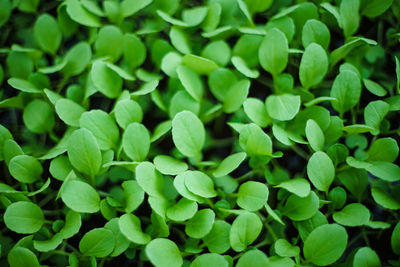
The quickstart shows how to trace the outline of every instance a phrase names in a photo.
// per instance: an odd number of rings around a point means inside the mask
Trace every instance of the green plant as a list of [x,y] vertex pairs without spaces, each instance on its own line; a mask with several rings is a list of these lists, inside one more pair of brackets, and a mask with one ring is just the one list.
[[55,1],[25,0],[0,0],[0,122],[0,157],[3,177],[0,183],[0,208],[2,212],[0,240],[1,250],[0,265],[15,267],[36,266],[112,266],[121,265],[169,267],[188,266],[363,266],[400,265],[400,171],[398,157],[400,94],[399,32],[400,0],[336,0],[326,1],[220,0],[198,1],[161,0],[77,0]]

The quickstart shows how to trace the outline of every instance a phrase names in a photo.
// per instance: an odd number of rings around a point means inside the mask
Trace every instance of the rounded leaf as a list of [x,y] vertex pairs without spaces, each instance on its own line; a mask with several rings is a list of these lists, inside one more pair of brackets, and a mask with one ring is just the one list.
[[178,246],[172,241],[168,239],[162,238],[156,238],[148,243],[145,248],[145,252],[150,261],[154,266],[159,267],[180,267],[183,263],[183,259],[179,250]]
[[79,243],[79,249],[82,254],[86,256],[91,256],[98,257],[102,258],[107,256],[113,251],[115,244],[115,238],[113,233],[111,230],[103,228],[97,228],[91,230],[85,234],[82,238]]
[[204,125],[196,115],[189,111],[183,111],[176,114],[172,122],[172,135],[173,141],[178,150],[183,154],[188,157],[195,157],[199,155],[204,145],[205,139],[205,132]]
[[56,20],[54,17],[48,14],[43,14],[38,17],[35,23],[34,28],[34,33],[35,39],[40,48],[46,52],[53,54],[57,51],[61,43],[62,35]]
[[234,251],[239,252],[245,250],[247,246],[254,242],[260,233],[262,228],[262,223],[260,219],[256,214],[247,212],[246,213],[240,214],[234,221],[231,228],[230,233],[230,243]]
[[320,45],[315,43],[311,43],[311,44],[307,46],[301,60],[299,70],[299,76],[302,86],[306,89],[308,89],[319,84],[323,79],[328,70],[329,63],[328,61],[328,57],[324,49]]
[[141,223],[139,218],[132,214],[123,214],[119,219],[119,225],[121,232],[127,239],[136,244],[147,244],[150,240],[150,236],[142,231],[141,227]]
[[88,184],[84,182],[77,180],[71,180],[66,182],[61,189],[61,197],[66,206],[73,210],[77,212],[86,213],[94,213],[100,210],[100,198],[96,190]]
[[24,123],[29,130],[35,133],[45,133],[49,131],[54,127],[55,121],[53,109],[51,107],[48,103],[42,100],[37,99],[30,102],[25,108],[23,114],[23,119]]
[[268,188],[265,184],[259,182],[249,181],[242,184],[239,189],[238,194],[237,203],[240,207],[249,211],[256,211],[262,208],[267,202],[269,193]]
[[135,122],[130,124],[129,124],[124,133],[122,139],[122,146],[126,155],[133,161],[140,162],[146,159],[148,153],[150,148],[150,135],[148,131],[145,126],[139,123]]
[[309,160],[307,166],[307,172],[308,176],[312,183],[318,190],[327,192],[329,188],[334,179],[335,173],[335,169],[332,161],[326,153],[319,151],[313,154]]
[[301,100],[299,96],[288,94],[283,94],[281,95],[271,95],[267,97],[266,102],[266,108],[268,113],[271,118],[282,121],[286,121],[291,120],[296,116],[300,109]]
[[208,234],[211,230],[213,226],[215,218],[215,213],[210,209],[202,209],[197,212],[186,224],[185,231],[187,235],[193,238],[201,238]]
[[326,266],[331,264],[337,261],[341,257],[345,250],[347,245],[348,237],[345,229],[341,226],[334,224],[326,224],[320,226],[316,228],[309,234],[304,243],[303,252],[306,260],[315,264],[319,266]]
[[43,172],[43,168],[39,161],[35,158],[31,156],[25,155],[17,155],[10,160],[8,167],[11,175],[17,180],[22,183],[32,183],[40,179]]
[[269,30],[261,44],[258,53],[259,61],[263,69],[275,76],[281,73],[286,67],[288,60],[289,49],[288,46],[288,41],[284,33],[282,33],[278,28],[274,28]]
[[33,203],[24,201],[21,201],[10,204],[7,208],[4,214],[4,222],[8,229],[21,234],[31,234],[36,232],[40,230],[45,221],[43,213],[39,206]]
[[341,211],[333,213],[333,218],[336,222],[345,226],[361,226],[367,223],[370,219],[370,213],[368,209],[363,205],[359,203],[353,203],[346,205]]

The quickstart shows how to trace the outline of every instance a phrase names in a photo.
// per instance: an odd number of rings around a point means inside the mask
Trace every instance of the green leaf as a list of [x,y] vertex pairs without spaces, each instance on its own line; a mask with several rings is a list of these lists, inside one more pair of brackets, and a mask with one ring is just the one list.
[[372,101],[368,103],[364,110],[364,117],[366,125],[367,125],[374,128],[375,129],[372,133],[372,134],[377,135],[380,131],[380,125],[382,121],[386,115],[389,111],[389,109],[390,105],[383,101],[379,100],[375,101]]
[[213,60],[206,58],[191,54],[186,54],[182,59],[182,64],[183,64],[198,74],[202,75],[203,74],[209,75],[213,71],[218,68],[218,65],[214,61],[218,60],[213,58],[211,59]]
[[71,210],[69,210],[66,215],[65,219],[65,223],[63,227],[60,231],[64,239],[67,239],[73,236],[79,232],[80,228],[82,223],[80,214]]
[[71,163],[71,165],[79,171],[93,178],[99,172],[101,165],[102,161],[102,157],[100,149],[94,136],[89,130],[82,128],[74,131],[68,140],[67,147],[68,157]]
[[301,198],[303,198],[309,195],[310,191],[310,186],[309,182],[305,179],[301,178],[295,178],[283,182],[278,185],[274,186],[276,187],[283,188],[292,193],[300,197]]
[[55,121],[54,117],[54,113],[51,107],[47,102],[37,99],[32,101],[25,107],[23,115],[24,124],[29,130],[35,133],[45,133],[49,131],[54,127]]
[[215,213],[210,209],[202,209],[197,212],[186,224],[185,229],[186,234],[191,237],[200,239],[207,235],[211,230],[213,226],[215,219]]
[[10,266],[11,267],[18,267],[22,266],[27,267],[39,267],[41,266],[36,256],[32,251],[27,248],[19,246],[12,249],[11,249],[8,255],[8,262]]
[[381,266],[381,263],[379,258],[375,251],[368,247],[363,247],[359,249],[358,249],[355,255],[354,254],[353,265],[355,267],[373,266],[377,266],[377,267]]
[[113,233],[111,230],[103,228],[95,228],[86,233],[82,238],[79,243],[79,249],[82,254],[88,256],[92,256],[100,258],[103,258],[109,255],[113,251],[115,244],[115,238]]
[[49,239],[47,240],[34,240],[33,245],[35,249],[41,252],[48,252],[54,250],[62,243],[63,239],[63,235],[59,233],[58,233],[54,235]]
[[145,160],[148,154],[150,147],[150,136],[149,132],[144,125],[136,122],[132,122],[134,123],[129,124],[125,130],[122,139],[122,146],[125,153],[131,160],[136,162],[140,162]]
[[288,41],[284,33],[282,33],[278,28],[274,28],[269,30],[261,44],[259,48],[258,55],[259,61],[263,69],[275,76],[279,74],[286,68],[288,60]]
[[361,93],[361,85],[359,77],[354,72],[345,70],[339,73],[336,77],[333,84],[331,92],[331,97],[337,98],[338,102],[332,102],[333,108],[342,114],[347,111],[351,110],[359,101]]
[[267,126],[271,123],[271,121],[266,110],[266,108],[264,104],[260,99],[256,98],[248,97],[243,103],[243,107],[246,114],[250,119],[252,121],[259,126],[263,128]]
[[398,222],[395,227],[392,233],[391,240],[391,245],[393,252],[399,255],[400,255],[400,222]]
[[24,234],[30,234],[38,232],[42,227],[45,221],[43,213],[39,206],[33,203],[24,201],[21,201],[10,204],[7,208],[4,214],[4,222],[7,227],[11,230],[17,233]]
[[[124,44],[123,55],[125,60],[132,69],[138,67],[142,65],[146,58],[146,47],[139,37],[132,33],[127,33],[124,35],[124,39],[123,46]],[[134,2],[137,3],[137,1]]]
[[353,203],[347,205],[340,211],[334,213],[333,215],[333,219],[338,223],[347,226],[361,226],[365,224],[369,221],[370,217],[370,213],[368,209],[363,205],[358,203]]
[[237,80],[238,80],[235,74],[231,70],[224,68],[219,68],[215,70],[209,75],[208,82],[209,86],[212,93],[219,101],[223,102],[227,93],[231,87],[232,88],[236,83],[237,85]]
[[300,64],[299,73],[299,77],[302,85],[306,90],[317,85],[322,81],[328,70],[329,63],[328,61],[328,57],[323,47],[315,43],[310,43],[306,48],[301,60]]
[[216,177],[221,177],[227,175],[239,167],[239,165],[243,162],[246,157],[246,153],[242,152],[240,152],[231,155],[224,159],[213,172],[213,176]]
[[137,209],[141,204],[144,200],[144,193],[143,189],[139,186],[138,182],[134,180],[130,180],[128,181],[124,181],[121,185],[124,191],[125,198],[125,202],[126,206],[125,207],[125,211],[126,213],[130,213]]
[[216,220],[213,225],[211,231],[204,237],[203,238],[204,243],[207,247],[210,252],[215,253],[223,254],[224,253],[230,248],[230,242],[229,238],[231,226],[230,224],[222,220]]
[[272,266],[269,262],[268,258],[265,253],[257,249],[253,249],[246,252],[241,256],[237,262],[236,267],[240,267],[259,266]]
[[393,0],[370,0],[372,1],[367,1],[365,7],[364,5],[361,11],[362,14],[370,18],[374,18],[382,14],[388,9],[390,8],[393,2]]
[[4,0],[0,1],[0,27],[7,22],[10,16],[12,9],[12,5],[10,0]]
[[254,69],[250,69],[247,65],[247,64],[241,57],[235,56],[231,59],[233,66],[234,64],[235,68],[245,76],[249,78],[253,78],[254,79],[258,78],[260,74],[258,70]]
[[197,211],[198,210],[198,206],[196,202],[185,198],[181,198],[174,206],[168,208],[166,213],[168,218],[174,221],[184,221],[189,219],[193,217]]
[[162,192],[163,192],[164,183],[163,176],[156,170],[154,165],[152,163],[148,162],[142,162],[137,166],[135,171],[136,175],[136,180],[141,188],[145,191],[148,195],[157,197],[158,196],[163,196]]
[[304,48],[307,48],[311,43],[315,43],[320,45],[323,49],[327,50],[329,46],[331,37],[330,34],[328,27],[322,22],[318,20],[312,19],[310,19],[304,24],[302,32],[302,43]]
[[307,122],[305,130],[307,138],[311,147],[314,151],[319,151],[323,150],[324,146],[325,138],[323,133],[321,129],[317,123],[314,120],[310,119]]
[[262,229],[262,223],[260,219],[256,214],[248,212],[244,212],[246,213],[241,214],[234,220],[230,232],[229,238],[233,251],[240,252],[246,249],[246,247],[255,241],[260,233]]
[[95,138],[101,150],[107,150],[112,148],[116,148],[119,137],[119,131],[117,126],[113,119],[105,112],[101,110],[90,110],[92,111],[84,112],[81,116],[79,121],[81,126],[79,127],[88,129],[93,135]]
[[17,180],[22,183],[32,183],[40,179],[43,172],[43,168],[39,161],[35,158],[31,156],[25,155],[17,155],[10,160],[8,167],[11,175]]
[[118,124],[121,128],[126,129],[130,123],[136,122],[140,123],[142,121],[143,117],[143,112],[141,107],[136,101],[128,99],[118,101],[116,105],[114,110],[115,112],[115,118]]
[[95,213],[99,211],[100,207],[100,198],[96,190],[88,184],[84,182],[77,180],[68,180],[63,186],[61,190],[61,197],[66,206],[76,212],[85,213]]
[[297,96],[289,94],[284,94],[280,95],[271,95],[267,97],[266,102],[266,108],[268,113],[271,118],[281,121],[285,121],[292,120],[296,116],[299,111],[301,102],[300,97],[301,96]]
[[202,172],[198,171],[187,171],[184,173],[191,174],[186,176],[184,182],[187,189],[192,193],[199,196],[206,198],[211,198],[216,196],[217,194],[215,190],[214,189],[214,184],[212,179],[208,176]]
[[36,85],[29,81],[19,78],[11,78],[7,80],[8,84],[14,88],[24,92],[31,93],[41,93],[41,91]]
[[306,197],[302,198],[295,195],[291,195],[286,202],[285,206],[283,208],[282,213],[287,216],[294,221],[303,221],[309,219],[316,214],[319,208],[319,199],[317,195],[313,191]]
[[172,26],[169,33],[169,37],[173,46],[180,52],[183,54],[190,54],[191,52],[191,48],[189,40],[187,35],[181,28],[176,26]]
[[114,98],[118,97],[121,92],[122,88],[122,78],[113,70],[109,68],[105,62],[98,60],[93,63],[92,68],[90,72],[90,76],[96,88],[108,98]]
[[136,13],[142,9],[149,5],[154,1],[152,0],[123,0],[121,3],[121,8],[123,17],[128,17],[135,14]]
[[204,92],[204,87],[202,82],[199,76],[189,68],[183,65],[182,65],[178,67],[176,71],[178,75],[178,77],[185,89],[196,101],[201,102]]
[[132,214],[123,214],[119,219],[119,225],[121,233],[129,240],[134,243],[137,244],[142,244],[140,245],[147,244],[150,240],[150,236],[142,231],[141,227],[141,223],[139,218]]
[[203,254],[196,257],[191,264],[190,267],[197,267],[214,266],[227,267],[229,266],[228,262],[223,255],[221,255],[214,253],[205,253],[207,254]]
[[373,94],[377,96],[382,97],[386,95],[387,93],[387,92],[382,86],[375,82],[371,80],[365,79],[363,79],[363,82],[366,89]]
[[312,183],[318,190],[327,192],[330,186],[334,179],[335,173],[335,169],[332,161],[327,154],[321,151],[318,151],[313,154],[309,160],[307,166],[307,173],[309,178]]
[[247,124],[244,128],[240,130],[239,141],[240,146],[244,149],[249,156],[255,156],[259,155],[266,156],[272,156],[272,142],[270,137],[258,126],[254,124]]
[[339,12],[340,10],[340,22],[346,37],[350,36],[356,32],[359,26],[360,22],[359,7],[360,9],[360,0],[348,0],[346,1],[342,1],[341,0]]
[[51,54],[55,54],[59,47],[61,43],[62,35],[56,20],[51,15],[47,14],[43,14],[38,17],[35,23],[34,28],[34,33],[35,39],[41,49]]
[[81,42],[69,49],[65,56],[66,64],[64,68],[63,69],[63,73],[64,71],[65,75],[70,76],[77,75],[83,72],[86,68],[91,59],[92,55],[92,53],[90,45],[86,42]]
[[196,115],[189,111],[183,111],[176,114],[172,122],[172,135],[173,141],[177,149],[183,154],[188,157],[198,157],[204,145],[205,139],[205,131],[204,126]]
[[67,8],[66,10],[71,19],[76,22],[85,26],[92,27],[99,27],[101,26],[100,19],[96,16],[88,11],[88,10],[84,8],[78,0],[67,0],[66,2]]
[[400,201],[397,200],[389,194],[382,189],[377,187],[372,187],[371,190],[371,194],[375,202],[379,205],[387,209],[396,210],[400,209]]
[[168,239],[162,238],[156,238],[148,243],[145,248],[145,252],[150,261],[154,266],[159,267],[179,267],[183,264],[183,260],[181,254],[177,245],[172,241]]
[[347,245],[348,236],[345,229],[341,226],[334,224],[326,224],[320,226],[316,228],[311,232],[307,238],[304,243],[303,252],[306,260],[315,264],[319,266],[326,266],[331,264],[337,261],[341,257],[345,250]]
[[71,100],[62,98],[62,99],[57,100],[55,107],[57,115],[58,115],[61,120],[65,123],[70,126],[77,127],[79,127],[79,120],[81,116],[85,111],[83,107]]
[[268,199],[269,192],[268,187],[264,184],[259,182],[249,181],[242,184],[239,189],[238,194],[237,203],[240,207],[249,211],[256,211],[262,208],[266,203]]
[[164,155],[159,155],[154,158],[154,164],[157,170],[166,175],[177,175],[187,170],[188,169],[188,165],[184,162],[178,160],[174,158]]
[[391,182],[395,182],[400,180],[400,167],[397,165],[389,162],[383,161],[373,161],[375,162],[370,162],[371,164],[367,166],[366,165],[366,170],[372,174],[373,175],[383,180]]
[[250,87],[250,81],[246,79],[242,79],[244,80],[241,80],[236,83],[229,89],[224,98],[223,104],[223,108],[224,112],[228,113],[232,113],[238,110],[246,99],[248,95]]
[[279,239],[275,241],[274,246],[275,251],[279,256],[284,257],[295,257],[299,255],[300,251],[299,247],[295,246],[294,246],[291,244],[285,239]]
[[388,137],[384,138],[380,138],[375,140],[371,145],[367,153],[368,155],[368,161],[384,161],[391,162],[395,161],[398,156],[399,152],[399,148],[397,143],[395,139]]

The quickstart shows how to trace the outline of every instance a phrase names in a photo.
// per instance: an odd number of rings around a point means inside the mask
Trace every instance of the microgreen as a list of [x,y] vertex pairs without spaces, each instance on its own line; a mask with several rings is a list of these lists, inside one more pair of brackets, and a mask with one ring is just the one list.
[[22,267],[57,266],[112,266],[121,265],[166,267],[337,266],[400,266],[400,167],[399,162],[400,60],[400,0],[210,0],[206,1],[152,0],[67,0],[63,1],[19,0],[0,0],[0,161],[2,177],[0,184],[0,266]]

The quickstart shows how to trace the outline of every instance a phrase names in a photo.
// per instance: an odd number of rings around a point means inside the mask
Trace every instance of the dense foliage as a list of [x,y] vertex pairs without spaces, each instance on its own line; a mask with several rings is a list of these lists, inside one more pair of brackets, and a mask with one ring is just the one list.
[[400,48],[400,0],[211,0],[205,1],[183,0],[71,0],[61,1],[27,0],[0,0],[0,155],[2,174],[0,185],[1,266],[21,267],[52,266],[155,266],[159,267],[292,266],[400,266],[400,168],[398,163],[400,126]]

